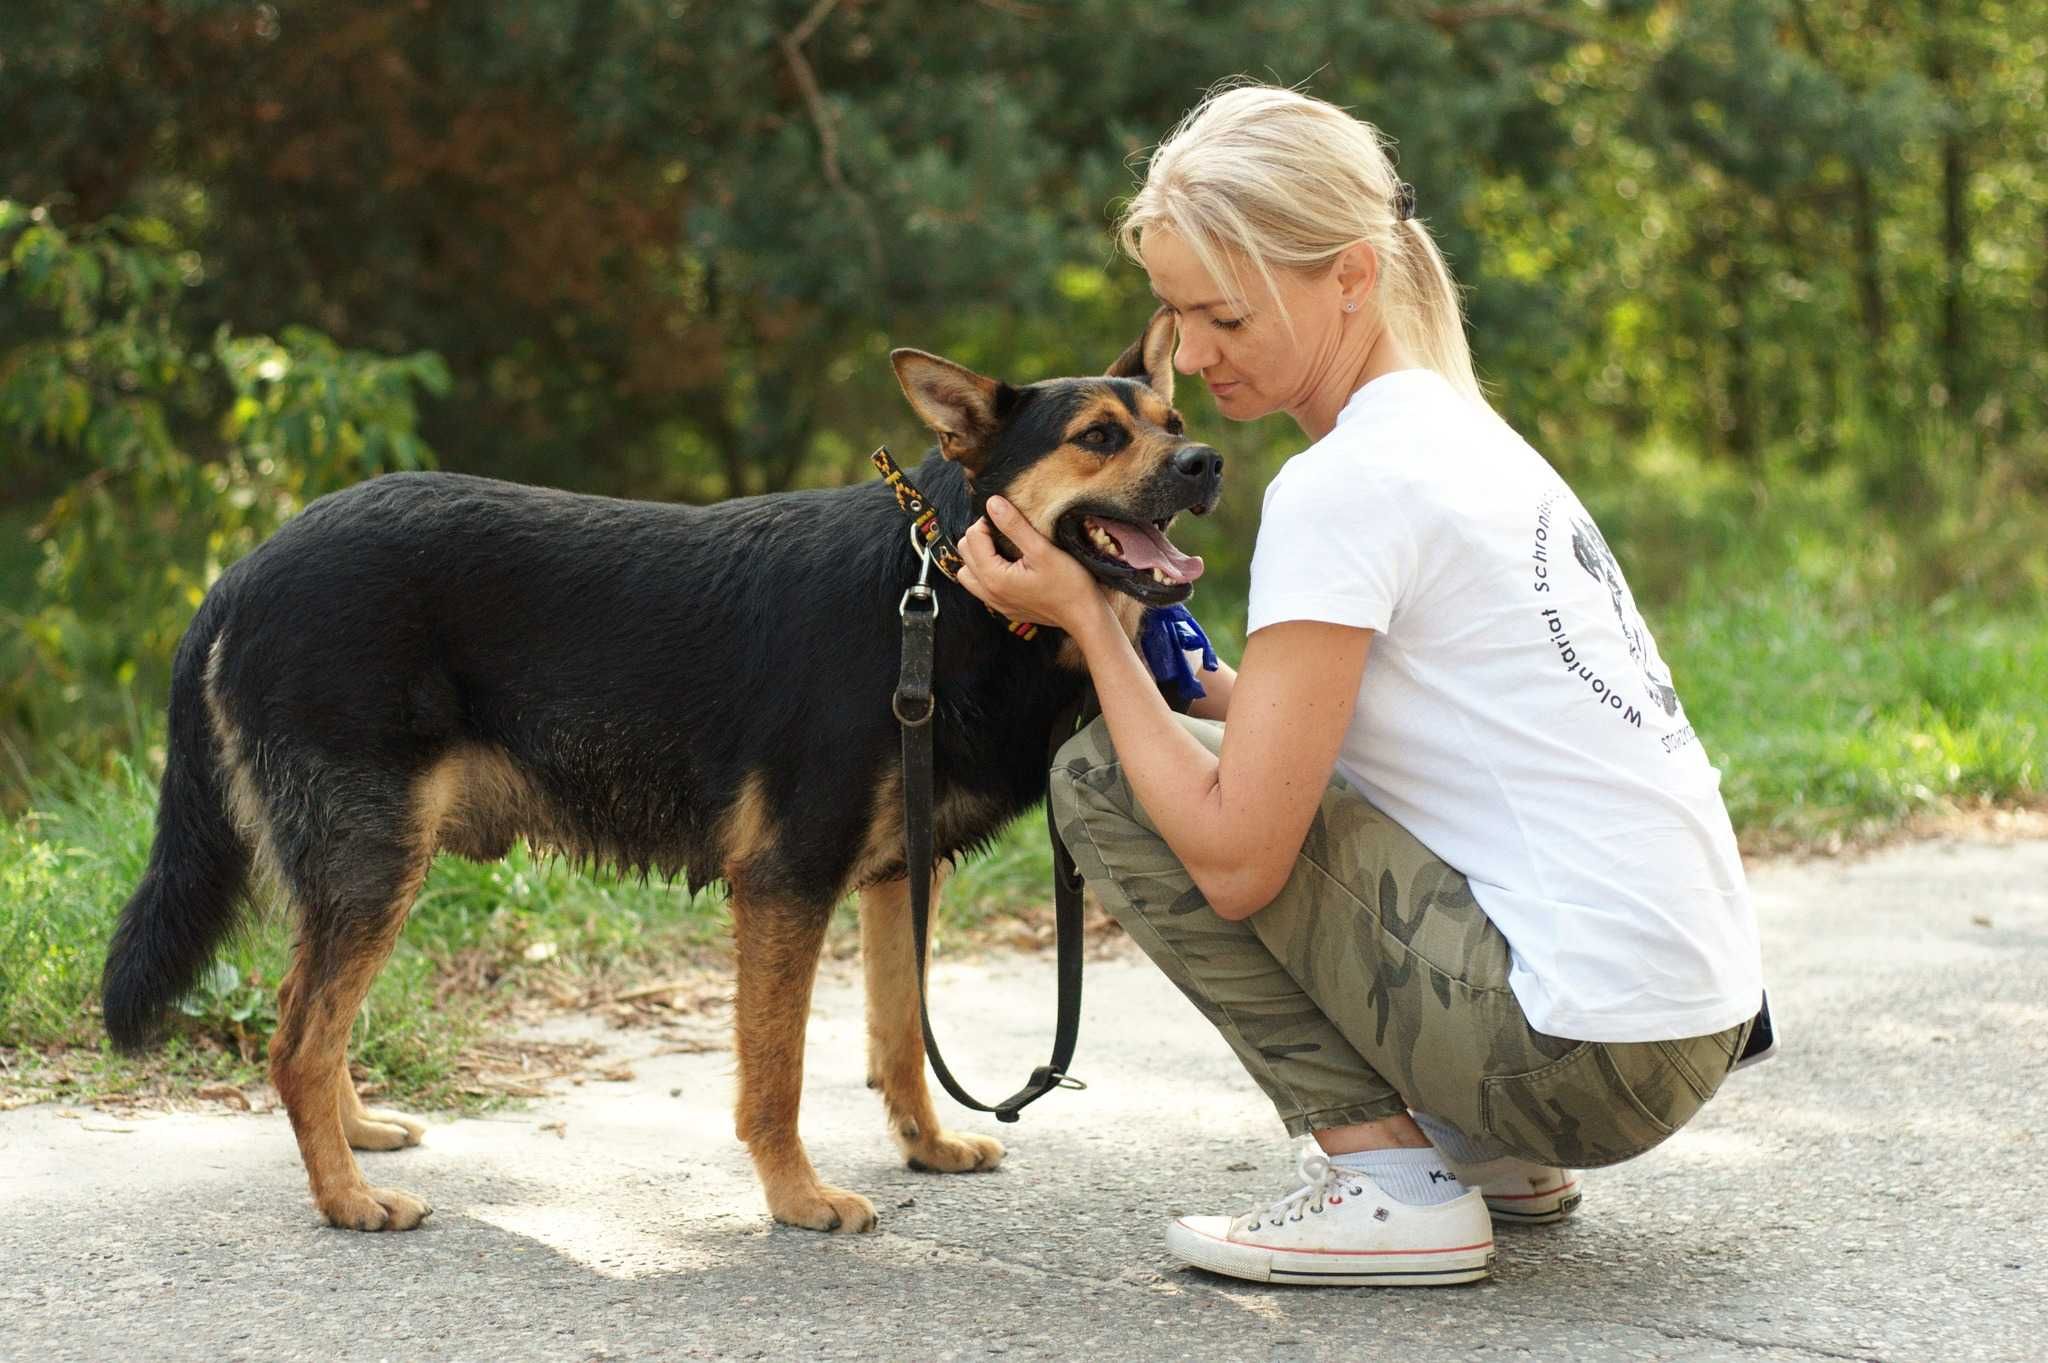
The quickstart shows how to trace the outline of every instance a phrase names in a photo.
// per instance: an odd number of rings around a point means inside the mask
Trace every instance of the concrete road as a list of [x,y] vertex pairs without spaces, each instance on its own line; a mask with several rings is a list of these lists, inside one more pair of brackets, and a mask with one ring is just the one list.
[[[864,1238],[772,1228],[730,1122],[730,1054],[658,1054],[650,1033],[608,1033],[634,1079],[567,1089],[516,1114],[436,1124],[420,1149],[362,1157],[373,1181],[419,1192],[439,1209],[418,1233],[362,1236],[318,1227],[282,1115],[193,1114],[123,1117],[33,1108],[0,1114],[0,1358],[28,1360],[943,1359],[2037,1359],[2048,1355],[2048,1138],[2048,841],[2002,846],[1925,843],[1856,861],[1769,865],[1754,876],[1785,1054],[1734,1078],[1691,1128],[1637,1163],[1588,1175],[1581,1215],[1560,1227],[1503,1232],[1497,1277],[1474,1287],[1423,1290],[1267,1288],[1180,1269],[1162,1250],[1161,1225],[1177,1211],[1237,1211],[1292,1188],[1292,1149],[1222,1043],[1140,957],[1092,965],[1077,1070],[1092,1087],[1051,1096],[1002,1133],[1011,1154],[993,1175],[927,1176],[899,1167],[864,1079],[858,982],[840,965],[822,981],[811,1035],[804,1129],[822,1173],[875,1199],[883,1223]],[[969,1084],[1005,1092],[1043,1057],[1050,1033],[1052,961],[1029,955],[944,964],[935,971],[937,1022]]]

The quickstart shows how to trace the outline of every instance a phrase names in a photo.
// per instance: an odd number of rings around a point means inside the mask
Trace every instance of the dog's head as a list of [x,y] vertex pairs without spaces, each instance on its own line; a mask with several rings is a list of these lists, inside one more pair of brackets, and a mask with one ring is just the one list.
[[[989,495],[1003,495],[1044,535],[1085,564],[1103,584],[1151,606],[1184,601],[1203,566],[1200,559],[1180,552],[1166,536],[1172,521],[1182,510],[1204,515],[1220,494],[1222,459],[1213,448],[1189,439],[1172,404],[1174,318],[1164,307],[1104,376],[1054,379],[1016,387],[919,350],[897,349],[890,358],[912,407],[937,436],[940,451],[966,471],[977,516]],[[1016,550],[998,534],[998,546],[1013,558]]]

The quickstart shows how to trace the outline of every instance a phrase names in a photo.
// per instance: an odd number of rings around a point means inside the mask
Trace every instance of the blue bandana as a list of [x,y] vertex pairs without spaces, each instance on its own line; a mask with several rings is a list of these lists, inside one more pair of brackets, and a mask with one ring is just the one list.
[[1190,612],[1183,605],[1147,609],[1142,619],[1137,641],[1141,655],[1171,705],[1180,708],[1207,694],[1188,664],[1187,653],[1198,648],[1202,655],[1202,671],[1218,670],[1219,660],[1206,635]]

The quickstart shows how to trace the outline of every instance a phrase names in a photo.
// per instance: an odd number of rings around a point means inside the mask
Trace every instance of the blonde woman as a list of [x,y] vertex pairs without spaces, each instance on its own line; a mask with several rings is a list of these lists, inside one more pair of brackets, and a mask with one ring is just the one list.
[[[1168,1249],[1200,1267],[1253,1280],[1412,1285],[1469,1281],[1490,1271],[1494,1219],[1559,1220],[1579,1202],[1575,1169],[1627,1160],[1665,1140],[1710,1098],[1741,1053],[1762,996],[1757,928],[1718,783],[1620,571],[1588,513],[1550,466],[1488,407],[1475,381],[1453,280],[1374,128],[1333,106],[1287,89],[1245,85],[1212,94],[1158,148],[1121,224],[1121,240],[1179,323],[1174,368],[1200,377],[1232,420],[1287,412],[1310,442],[1264,490],[1241,667],[1210,672],[1189,716],[1175,715],[1083,568],[997,498],[963,543],[971,588],[1004,613],[1065,629],[1086,655],[1104,714],[1056,756],[1052,800],[1068,844],[1106,907],[1228,1041],[1294,1136],[1308,1135],[1295,1191],[1235,1215],[1183,1216],[1166,1228]],[[989,521],[1018,547],[1015,561],[995,551]]]

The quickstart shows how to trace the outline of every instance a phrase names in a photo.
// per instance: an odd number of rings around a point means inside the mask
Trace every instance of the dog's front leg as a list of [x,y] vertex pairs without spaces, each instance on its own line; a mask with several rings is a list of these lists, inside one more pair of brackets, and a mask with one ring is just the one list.
[[[1004,1157],[1004,1146],[992,1137],[946,1132],[940,1126],[928,1088],[918,1005],[919,996],[908,880],[897,880],[863,890],[860,905],[868,1035],[869,1086],[882,1091],[892,1134],[911,1168],[943,1173],[993,1169]],[[933,875],[932,900],[935,909],[942,875]]]
[[738,1067],[737,1136],[749,1146],[773,1217],[783,1223],[825,1231],[867,1231],[877,1223],[874,1208],[867,1198],[820,1182],[798,1134],[806,1026],[819,953],[830,916],[830,907],[792,904],[736,891],[731,903],[738,961],[735,1015]]

